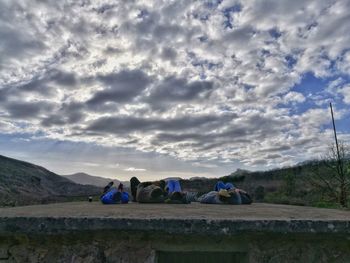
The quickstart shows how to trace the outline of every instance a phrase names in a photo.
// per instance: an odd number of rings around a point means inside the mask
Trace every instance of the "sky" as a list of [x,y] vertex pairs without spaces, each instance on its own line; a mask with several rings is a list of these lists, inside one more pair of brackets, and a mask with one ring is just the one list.
[[237,169],[264,170],[293,165],[308,160],[322,157],[333,139],[329,102],[333,104],[339,139],[350,143],[350,1],[259,0],[245,1],[228,0],[194,1],[185,0],[167,1],[48,0],[42,1],[0,0],[0,154],[39,164],[59,174],[85,172],[94,175],[125,180],[137,175],[143,181],[175,176],[185,178],[200,176],[212,177],[226,175]]

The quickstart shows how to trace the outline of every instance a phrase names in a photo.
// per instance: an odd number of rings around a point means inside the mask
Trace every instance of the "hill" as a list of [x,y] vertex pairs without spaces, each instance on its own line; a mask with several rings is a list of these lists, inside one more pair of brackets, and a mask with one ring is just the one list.
[[65,201],[74,199],[78,197],[86,197],[90,195],[97,195],[101,193],[101,188],[94,186],[83,185],[77,184],[68,179],[58,175],[42,167],[26,162],[10,158],[0,155],[0,206],[9,205],[25,205],[39,203],[45,203],[57,201]]
[[[215,185],[218,180],[225,182],[233,182],[239,188],[247,190],[256,202],[262,202],[283,204],[302,205],[325,207],[338,207],[337,201],[328,197],[325,192],[314,185],[320,184],[325,177],[332,182],[332,186],[336,187],[337,182],[334,178],[335,170],[335,163],[323,160],[311,160],[292,167],[288,167],[264,171],[256,171],[238,170],[228,175],[217,178],[210,178],[205,179],[201,178],[180,181],[181,185],[185,191],[193,191],[203,193],[213,190]],[[349,171],[347,176],[349,176],[350,168],[350,163],[347,159],[345,170]],[[322,173],[322,177],[316,175]]]
[[94,176],[81,172],[79,173],[77,173],[69,175],[61,175],[64,177],[76,183],[84,185],[92,185],[100,187],[102,187],[106,186],[109,182],[113,181],[115,184],[119,184],[120,181],[115,179],[99,177],[98,176]]

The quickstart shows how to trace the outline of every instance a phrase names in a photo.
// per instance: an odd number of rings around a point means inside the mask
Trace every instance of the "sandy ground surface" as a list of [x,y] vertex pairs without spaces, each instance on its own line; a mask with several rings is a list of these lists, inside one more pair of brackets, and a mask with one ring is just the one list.
[[51,217],[58,218],[62,217],[67,218],[102,218],[157,219],[196,219],[219,220],[319,220],[329,220],[350,221],[350,211],[331,209],[325,209],[308,207],[284,205],[279,205],[259,203],[250,205],[242,205],[238,206],[230,205],[215,205],[194,203],[185,205],[181,204],[144,204],[132,203],[120,205],[103,205],[98,202],[68,202],[66,203],[61,203],[42,205],[27,206],[10,208],[0,208],[0,218],[23,217]]

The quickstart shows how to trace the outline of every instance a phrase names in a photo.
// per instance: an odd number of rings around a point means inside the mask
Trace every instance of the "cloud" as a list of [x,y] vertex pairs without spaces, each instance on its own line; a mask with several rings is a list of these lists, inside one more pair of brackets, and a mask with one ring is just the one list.
[[[174,131],[189,130],[194,129],[207,128],[220,123],[223,119],[220,119],[220,116],[210,115],[201,115],[197,116],[193,116],[189,118],[185,116],[173,118],[145,118],[130,116],[104,117],[95,120],[87,127],[86,131],[104,132],[118,134],[120,134],[138,131],[146,132],[149,131],[164,131],[169,130]],[[224,119],[227,119],[225,116]]]
[[52,110],[54,106],[52,104],[40,101],[34,102],[36,101],[31,101],[33,102],[12,102],[7,104],[6,109],[12,118],[27,119],[33,119],[37,118],[42,114],[46,114]]
[[284,101],[287,103],[301,103],[305,101],[306,100],[303,94],[296,92],[290,91],[292,92],[287,93],[284,97]]
[[153,107],[160,106],[169,106],[169,104],[180,103],[186,103],[198,99],[208,99],[209,96],[214,86],[212,82],[206,81],[198,81],[188,82],[185,78],[167,77],[158,84],[149,90],[149,95],[145,97],[145,101]]
[[[322,147],[329,138],[329,122],[328,101],[334,101],[338,120],[347,123],[348,115],[350,72],[349,37],[348,30],[350,1],[230,1],[140,1],[114,2],[103,0],[96,2],[67,2],[53,1],[23,2],[6,1],[0,3],[0,66],[0,133],[19,132],[31,134],[40,133],[42,137],[57,140],[81,141],[93,144],[132,148],[136,151],[148,152],[171,156],[181,160],[219,166],[221,162],[266,167],[294,162],[313,157]],[[342,132],[345,139],[350,132],[346,127]]]
[[348,86],[341,88],[339,91],[340,93],[343,97],[344,103],[349,104],[350,104],[350,86]]
[[81,103],[73,102],[69,102],[71,103],[63,103],[59,109],[53,114],[48,113],[46,117],[41,122],[43,126],[48,127],[56,125],[61,126],[61,125],[72,124],[76,124],[82,121],[85,115],[84,111],[85,109],[85,105]]
[[88,105],[95,105],[102,104],[106,102],[129,102],[141,93],[147,86],[151,81],[147,75],[143,71],[137,70],[124,70],[117,73],[113,73],[105,75],[101,75],[97,76],[97,80],[99,80],[103,85],[103,90],[97,92],[93,94],[92,98],[87,101]]
[[142,168],[128,167],[130,168],[125,168],[124,171],[131,172],[144,172],[148,170]]

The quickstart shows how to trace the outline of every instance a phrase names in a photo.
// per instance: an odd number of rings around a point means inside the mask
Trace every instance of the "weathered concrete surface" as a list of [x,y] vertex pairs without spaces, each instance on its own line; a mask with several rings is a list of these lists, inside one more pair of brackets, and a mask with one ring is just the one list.
[[141,218],[150,219],[154,218],[181,219],[215,219],[270,220],[289,220],[293,219],[308,220],[350,220],[350,211],[339,210],[287,205],[282,205],[258,203],[250,205],[243,205],[237,206],[231,205],[217,205],[193,203],[188,205],[164,204],[144,204],[134,203],[118,205],[103,205],[98,202],[71,202],[69,203],[62,203],[6,208],[0,208],[0,217],[74,217],[127,218]]
[[[232,262],[248,263],[295,263],[299,262],[322,263],[350,263],[350,211],[279,205],[255,204],[248,206],[205,205],[196,203],[189,205],[143,204],[114,205],[105,206],[98,203],[78,202],[10,208],[0,208],[0,262],[102,262],[149,263],[158,262],[157,253],[192,251],[201,251],[217,253],[224,252],[239,253],[240,260]],[[195,263],[196,259],[190,261]]]
[[68,231],[103,230],[128,230],[159,231],[168,233],[191,234],[201,234],[204,230],[207,234],[230,235],[235,233],[248,232],[302,233],[350,233],[350,211],[281,205],[261,204],[255,204],[247,206],[207,205],[197,203],[186,205],[148,204],[141,204],[133,203],[125,205],[102,205],[96,202],[91,203],[77,202],[75,203],[64,203],[0,209],[0,233],[45,233],[64,233]]

